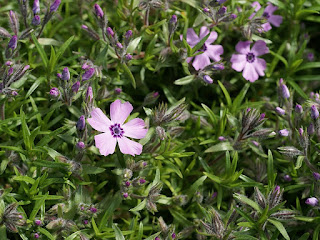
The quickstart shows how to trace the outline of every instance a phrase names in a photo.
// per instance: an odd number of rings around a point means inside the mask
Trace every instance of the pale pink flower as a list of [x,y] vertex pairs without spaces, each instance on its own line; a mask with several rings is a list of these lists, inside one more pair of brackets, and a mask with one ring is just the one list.
[[[204,53],[195,56],[192,64],[195,69],[197,70],[202,69],[211,64],[210,59],[214,60],[216,62],[220,61],[220,55],[223,54],[223,47],[220,45],[211,45],[217,38],[217,33],[213,31],[210,33],[209,29],[205,26],[203,26],[202,28],[201,26],[199,37],[192,28],[187,29],[187,34],[186,38],[187,42],[192,48],[196,46],[203,38],[209,34],[209,32],[210,34],[209,37],[205,42],[202,47],[202,48],[198,50]],[[190,57],[186,59],[188,63],[194,58]]]
[[243,76],[247,81],[253,82],[257,80],[259,76],[265,76],[264,71],[266,68],[266,60],[257,57],[265,54],[269,52],[269,50],[264,41],[258,40],[253,46],[251,50],[250,47],[251,41],[241,41],[236,45],[236,49],[239,54],[233,54],[231,58],[232,68],[239,72],[243,71]]
[[118,99],[111,104],[110,109],[110,114],[111,120],[104,114],[100,108],[94,108],[91,113],[91,118],[87,119],[88,122],[94,129],[103,133],[95,136],[95,145],[99,150],[102,155],[106,156],[114,153],[117,142],[118,142],[120,150],[123,154],[129,154],[133,156],[141,154],[142,150],[142,145],[138,143],[127,138],[128,137],[138,139],[144,138],[148,130],[146,128],[144,120],[136,118],[124,123],[133,109],[132,105],[128,102],[122,103]]

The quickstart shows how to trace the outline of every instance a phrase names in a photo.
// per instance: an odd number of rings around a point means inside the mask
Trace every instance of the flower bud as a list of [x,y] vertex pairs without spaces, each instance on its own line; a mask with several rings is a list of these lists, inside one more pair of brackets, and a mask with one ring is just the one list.
[[284,180],[288,182],[292,181],[292,177],[291,179],[290,175],[285,175],[283,178]]
[[76,82],[72,85],[71,90],[75,93],[77,93],[80,87],[80,82],[78,81]]
[[126,191],[124,194],[123,192],[123,197],[126,198],[128,198],[129,195]]
[[125,184],[126,187],[129,187],[131,185],[130,181],[126,181]]
[[92,213],[96,213],[97,212],[97,208],[93,207],[89,207],[91,208],[89,209]]
[[121,88],[115,88],[114,91],[114,93],[118,95],[119,94],[123,91],[122,90]]
[[70,78],[70,73],[68,67],[65,67],[62,72],[62,74],[61,79],[65,81],[68,81]]
[[218,10],[218,15],[224,15],[226,13],[227,9],[228,8],[224,6],[222,7]]
[[57,10],[59,7],[61,3],[61,0],[56,0],[51,4],[50,9],[50,13],[57,11]]
[[296,104],[295,108],[295,112],[299,114],[301,114],[303,111],[303,109],[301,105],[300,104]]
[[285,110],[279,107],[278,108],[277,106],[275,111],[280,115],[285,115]]
[[102,11],[101,7],[97,4],[94,5],[95,11],[95,12],[98,18],[103,18],[104,14],[103,9]]
[[259,121],[262,121],[264,119],[266,114],[264,113],[263,112],[260,116]]
[[143,178],[140,178],[139,181],[140,184],[143,184],[147,181]]
[[312,62],[314,59],[314,54],[312,53],[308,53],[307,56],[308,61]]
[[18,94],[18,92],[14,91],[12,91],[11,94],[13,96],[17,96]]
[[219,136],[218,139],[220,141],[225,141],[227,139],[225,137],[221,136]]
[[128,30],[125,35],[125,38],[129,39],[130,38],[131,38],[133,34],[132,30]]
[[58,88],[55,88],[55,87],[51,89],[49,93],[52,97],[56,97],[55,98],[59,96],[60,93],[59,92]]
[[314,105],[312,105],[311,108],[311,118],[315,120],[319,117],[319,112],[316,106]]
[[6,61],[5,65],[8,66],[10,66],[14,63],[11,61]]
[[106,30],[108,36],[110,37],[114,37],[114,33],[112,29],[111,29],[109,26]]
[[13,70],[14,70],[11,66],[8,70],[8,76],[11,76],[13,74]]
[[309,198],[304,202],[307,204],[313,207],[319,204],[317,203],[319,202],[317,198],[313,197]]
[[86,219],[83,221],[84,225],[86,225],[90,222]]
[[283,79],[281,78],[279,82],[280,82],[280,89],[281,95],[284,99],[288,99],[290,96],[290,92],[287,86],[283,83]]
[[82,81],[84,81],[88,80],[94,75],[95,69],[93,68],[89,68],[89,69],[85,71],[85,72],[82,76]]
[[320,180],[320,173],[314,172],[313,173],[313,178],[314,176],[315,180],[319,181],[317,180]]
[[131,54],[128,53],[128,55],[127,53],[125,57],[127,58],[125,59],[129,61],[132,60],[132,58],[133,58]]
[[80,116],[80,117],[77,122],[76,126],[77,130],[82,131],[85,129],[85,116],[84,115]]
[[313,135],[315,133],[315,129],[313,123],[309,123],[311,124],[307,127],[307,132],[309,135]]
[[289,131],[287,129],[283,129],[279,131],[279,135],[281,136],[285,136],[285,137],[289,135]]
[[34,0],[33,6],[32,10],[34,14],[35,15],[40,12],[40,5],[39,0]]
[[171,234],[172,239],[175,239],[176,238],[176,234],[174,233]]
[[213,79],[209,76],[208,75],[204,75],[203,77],[203,81],[207,83],[208,84],[212,84],[213,83]]
[[119,42],[116,43],[117,48],[122,49],[123,49],[123,45]]
[[86,93],[86,101],[87,103],[91,103],[93,99],[93,91],[91,86],[88,86]]
[[35,239],[39,239],[40,235],[37,233],[35,233],[34,236]]
[[42,225],[41,224],[41,220],[37,219],[36,221],[35,219],[35,224],[38,226]]
[[81,141],[77,143],[76,146],[77,149],[81,150],[85,148],[85,143]]
[[16,49],[17,45],[17,39],[18,39],[16,35],[13,35],[8,44],[8,48],[11,48],[12,50]]
[[205,13],[209,13],[210,11],[210,9],[206,7],[204,8],[203,9],[204,14]]
[[40,16],[39,15],[35,15],[33,19],[32,20],[32,25],[36,26],[40,25],[41,21]]
[[220,71],[225,69],[224,64],[222,63],[217,63],[219,64],[215,64],[212,66],[213,70],[217,70]]

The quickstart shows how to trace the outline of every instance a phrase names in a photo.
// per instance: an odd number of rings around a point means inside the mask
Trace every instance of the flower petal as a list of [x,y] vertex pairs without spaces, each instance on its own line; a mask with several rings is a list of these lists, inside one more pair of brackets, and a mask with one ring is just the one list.
[[140,139],[144,138],[148,131],[149,130],[144,127],[146,127],[145,124],[144,120],[139,118],[136,118],[131,120],[122,126],[122,127],[124,131],[124,136],[131,137],[131,138]]
[[104,114],[100,108],[94,108],[91,113],[91,118],[88,118],[87,120],[90,125],[96,130],[102,132],[106,132],[110,130],[108,129],[111,124],[111,122],[108,117]]
[[264,13],[269,13],[267,14],[271,16],[275,10],[276,11],[278,8],[278,7],[273,5],[270,3],[267,4],[269,5],[265,8]]
[[282,22],[283,18],[282,16],[278,15],[273,15],[268,18],[268,22],[269,22],[276,27],[279,27]]
[[197,70],[202,69],[209,65],[210,65],[210,61],[209,56],[204,53],[196,56],[195,57],[195,58],[192,64],[195,69]]
[[122,104],[120,100],[117,100],[113,102],[110,107],[110,114],[111,120],[114,124],[115,123],[123,124],[133,109],[132,105],[128,102],[126,102]]
[[220,61],[220,55],[223,54],[224,51],[222,46],[220,45],[209,45],[208,44],[207,49],[205,52],[206,55],[213,60],[217,62],[218,61]]
[[250,46],[251,42],[249,41],[239,41],[239,42],[236,46],[236,48],[235,46],[237,52],[244,54],[248,54],[246,53],[250,52]]
[[194,29],[190,28],[188,28],[186,38],[187,42],[192,48],[200,41],[199,38],[195,32]]
[[142,146],[141,144],[131,140],[125,137],[120,137],[122,138],[118,138],[119,147],[121,152],[124,154],[129,154],[133,156],[138,155],[140,155],[142,151]]
[[233,54],[230,61],[232,64],[232,68],[237,71],[240,72],[244,69],[246,63],[247,63],[246,59],[246,55],[240,54]]
[[269,22],[267,22],[261,25],[265,33],[266,32],[267,32],[272,29],[272,28]]
[[218,35],[215,31],[212,31],[210,34],[209,38],[207,39],[205,43],[208,45],[209,44],[211,44],[217,39]]
[[264,75],[264,71],[266,68],[266,61],[264,59],[258,58],[252,63],[254,66],[256,71],[260,76],[264,76],[265,74]]
[[187,63],[190,63],[193,58],[194,57],[188,57],[186,60]]
[[256,56],[265,55],[263,54],[269,53],[269,51],[268,47],[267,47],[265,42],[263,40],[259,40],[257,41],[256,41],[251,50],[254,54]]
[[256,12],[260,10],[261,6],[259,2],[256,1],[252,3],[251,6],[255,8],[254,13],[253,12],[249,18],[250,21],[256,14]]
[[200,33],[199,36],[200,40],[205,37],[205,36],[209,34],[209,30],[208,27],[204,26],[203,25],[200,29]]
[[245,68],[244,66],[243,74],[242,74],[245,79],[251,82],[252,82],[256,81],[259,77],[259,76],[254,67],[252,63],[246,63]]
[[95,136],[94,138],[95,140],[95,145],[99,150],[101,155],[108,156],[106,155],[112,154],[114,153],[116,145],[117,139],[112,136],[110,131]]

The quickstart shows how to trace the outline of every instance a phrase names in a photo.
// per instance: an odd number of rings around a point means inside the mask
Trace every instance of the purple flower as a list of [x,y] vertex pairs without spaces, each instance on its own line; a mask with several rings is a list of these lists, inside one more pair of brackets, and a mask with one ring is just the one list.
[[170,20],[171,25],[172,24],[176,24],[177,22],[177,16],[176,15],[172,15],[172,16]]
[[59,96],[59,92],[58,88],[55,88],[55,87],[51,89],[49,93],[50,95],[54,97],[58,97]]
[[18,39],[16,35],[15,35],[13,36],[12,36],[8,44],[8,48],[11,48],[12,50],[16,49],[17,45],[17,39]]
[[285,110],[279,107],[278,108],[277,106],[275,111],[280,115],[284,115],[285,114]]
[[88,86],[86,93],[86,98],[85,99],[86,103],[91,103],[93,99],[93,91],[91,86]]
[[203,77],[203,81],[207,83],[208,84],[212,84],[213,83],[213,79],[209,76],[208,75],[204,75]]
[[313,207],[319,204],[317,203],[319,202],[317,198],[313,197],[309,198],[304,202],[307,204]]
[[95,69],[93,68],[89,68],[89,69],[85,71],[85,72],[82,76],[82,81],[84,81],[88,80],[94,75]]
[[116,45],[119,49],[122,49],[123,47],[123,45],[119,42],[117,42]]
[[37,26],[41,23],[41,20],[39,15],[35,15],[33,19],[32,20],[32,25]]
[[78,81],[76,82],[72,85],[71,90],[75,93],[77,93],[80,87],[80,82]]
[[315,120],[319,117],[319,112],[316,106],[314,105],[312,105],[311,108],[311,118]]
[[147,181],[143,178],[140,178],[139,181],[140,184],[143,184]]
[[95,12],[98,18],[103,18],[104,14],[103,9],[102,11],[101,7],[97,4],[94,5],[95,11]]
[[41,236],[37,233],[35,233],[34,236],[35,239],[37,239]]
[[70,73],[68,67],[65,67],[62,72],[61,79],[65,81],[68,81],[70,78]]
[[265,9],[262,15],[263,17],[267,19],[267,21],[273,25],[273,26],[278,27],[279,27],[282,22],[283,19],[282,16],[278,15],[273,15],[273,13],[279,8],[276,6],[274,6],[269,2],[268,1],[268,5]]
[[257,80],[259,76],[265,76],[264,71],[266,68],[266,60],[257,57],[265,54],[269,52],[268,48],[263,40],[258,40],[253,46],[251,50],[250,47],[251,41],[241,41],[236,45],[236,49],[239,54],[233,54],[231,58],[232,68],[239,72],[243,71],[242,75],[247,81],[253,82]]
[[[192,64],[195,69],[197,70],[202,69],[211,64],[210,59],[214,60],[216,62],[221,60],[220,55],[223,54],[223,47],[220,45],[211,45],[217,38],[217,33],[213,31],[210,33],[207,27],[203,26],[202,28],[201,26],[199,37],[197,35],[193,29],[189,28],[187,31],[187,42],[192,48],[203,39],[206,35],[210,34],[209,38],[206,40],[202,47],[202,48],[198,50],[204,53],[195,56]],[[188,63],[194,58],[190,57],[186,59]]]
[[59,8],[61,1],[62,0],[56,0],[51,4],[50,8],[50,12],[54,12]]
[[257,148],[260,144],[256,141],[251,141]]
[[115,94],[120,94],[122,91],[122,89],[120,88],[115,88],[114,90]]
[[320,180],[320,173],[314,172],[313,173],[313,178],[314,176],[315,180],[319,181],[317,180]]
[[95,146],[99,149],[101,154],[105,156],[109,155],[114,153],[117,142],[118,142],[120,150],[123,154],[129,154],[133,156],[141,154],[142,150],[142,145],[127,138],[128,137],[138,139],[144,138],[147,133],[148,129],[145,128],[145,122],[139,118],[135,118],[126,123],[124,123],[133,109],[132,105],[128,102],[122,103],[118,99],[111,104],[110,108],[110,112],[111,120],[102,112],[100,108],[94,108],[91,113],[91,118],[87,119],[88,123],[95,129],[103,133],[95,136]]
[[227,139],[225,137],[221,136],[219,136],[218,139],[220,141],[225,141]]
[[32,10],[34,14],[35,15],[40,12],[40,7],[39,0],[34,0],[33,6]]
[[128,187],[132,184],[128,181],[125,182],[126,187]]
[[264,113],[263,112],[260,116],[259,121],[261,121],[265,118],[266,114]]
[[219,71],[220,70],[224,70],[225,68],[223,63],[217,63],[219,64],[214,64],[212,67],[213,69]]
[[128,53],[128,55],[127,53],[125,57],[127,58],[125,59],[129,61],[132,60],[132,58],[133,58],[131,54]]
[[283,129],[279,131],[279,135],[282,136],[288,137],[287,136],[289,135],[289,131],[287,129]]
[[291,98],[290,97],[290,92],[287,86],[283,83],[283,79],[281,77],[280,82],[280,90],[281,96],[285,99]]
[[83,222],[86,226],[89,222],[88,220],[84,220]]
[[176,234],[174,233],[173,232],[171,236],[173,239],[176,238]]
[[89,209],[92,213],[96,213],[97,212],[97,208],[93,207],[89,207],[91,208]]

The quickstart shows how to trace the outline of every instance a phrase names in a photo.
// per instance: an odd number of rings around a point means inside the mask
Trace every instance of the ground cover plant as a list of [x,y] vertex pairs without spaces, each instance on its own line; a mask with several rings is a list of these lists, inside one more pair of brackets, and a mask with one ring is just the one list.
[[29,239],[71,240],[100,239],[132,240],[207,239],[274,239],[319,240],[320,224],[319,204],[320,192],[319,142],[320,137],[319,52],[318,38],[320,1],[316,0],[176,0],[0,0],[0,236],[0,240]]

